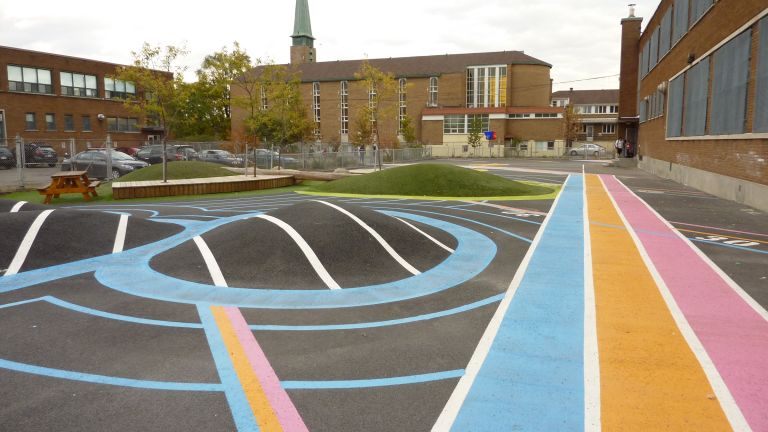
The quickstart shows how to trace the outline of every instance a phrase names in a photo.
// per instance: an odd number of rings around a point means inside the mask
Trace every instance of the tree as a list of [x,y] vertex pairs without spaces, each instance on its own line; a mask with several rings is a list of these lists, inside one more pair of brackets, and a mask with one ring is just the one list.
[[416,138],[415,129],[413,125],[411,117],[406,115],[400,122],[400,133],[402,137],[404,142],[411,145],[416,145]]
[[573,142],[577,140],[579,132],[580,125],[580,121],[579,117],[576,113],[573,105],[569,105],[565,108],[564,115],[564,139],[566,143],[566,147],[572,147]]
[[371,144],[373,141],[372,117],[368,106],[363,106],[357,113],[354,119],[355,128],[357,133],[353,137],[353,142],[358,145],[362,145]]
[[366,59],[362,63],[359,71],[355,73],[354,77],[362,82],[369,95],[367,109],[363,108],[358,114],[359,117],[367,117],[371,125],[371,144],[377,143],[382,144],[380,137],[379,124],[380,120],[391,119],[396,119],[397,111],[396,100],[397,102],[397,91],[398,85],[393,74],[384,72],[371,65]]
[[255,88],[259,95],[265,97],[267,104],[259,106],[246,121],[247,127],[255,134],[270,143],[278,145],[281,150],[288,144],[304,141],[309,135],[312,129],[312,122],[307,118],[306,107],[300,93],[300,80],[297,73],[290,73],[287,67],[282,65],[267,64],[259,70]]
[[134,83],[136,90],[134,94],[127,93],[124,102],[127,108],[143,116],[145,124],[155,123],[162,128],[165,137],[173,136],[175,129],[184,119],[183,112],[188,95],[189,87],[183,80],[183,74],[186,68],[177,64],[177,61],[188,53],[185,48],[172,46],[160,47],[153,47],[145,42],[140,52],[132,52],[133,64],[129,66],[119,67],[114,78],[122,81]]
[[479,115],[471,115],[469,120],[468,131],[468,136],[467,140],[468,144],[473,148],[473,155],[476,151],[477,147],[479,147],[482,143],[483,137],[484,139],[482,117]]

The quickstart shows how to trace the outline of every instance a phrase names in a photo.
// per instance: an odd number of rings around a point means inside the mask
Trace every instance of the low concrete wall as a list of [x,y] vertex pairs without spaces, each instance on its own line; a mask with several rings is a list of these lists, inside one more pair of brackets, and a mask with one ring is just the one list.
[[639,168],[660,177],[670,179],[682,184],[692,187],[716,196],[750,206],[768,213],[768,186],[718,174],[648,157],[644,157],[638,164]]

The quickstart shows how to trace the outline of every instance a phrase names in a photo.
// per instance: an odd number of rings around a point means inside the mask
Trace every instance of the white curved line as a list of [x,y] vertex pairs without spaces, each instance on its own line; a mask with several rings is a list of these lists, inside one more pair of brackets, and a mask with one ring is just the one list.
[[455,251],[441,242],[415,226],[408,222],[400,218],[394,217],[398,220],[402,222],[424,236],[430,240],[443,249],[450,253],[454,253]]
[[23,206],[28,203],[25,201],[19,201],[11,208],[10,213],[14,213],[19,212],[22,206]]
[[116,232],[116,236],[113,248],[113,253],[119,253],[123,251],[125,242],[128,220],[129,215],[124,214],[120,216],[118,227]]
[[28,230],[19,247],[8,269],[4,275],[7,276],[16,274],[22,267],[38,233],[46,219],[54,210],[46,210],[39,214]]
[[301,249],[316,272],[329,288],[333,290],[341,288],[335,280],[331,276],[322,264],[314,252],[308,244],[295,229],[283,221],[274,217],[267,215],[260,215],[255,217],[271,222],[285,231]]
[[205,262],[213,281],[214,285],[222,287],[228,287],[227,283],[219,266],[209,247],[202,237],[197,236],[193,239],[198,247]]
[[414,275],[418,275],[422,273],[412,266],[406,261],[374,230],[363,221],[353,214],[342,208],[326,201],[312,200],[327,205],[346,215],[371,234],[398,263],[408,271]]

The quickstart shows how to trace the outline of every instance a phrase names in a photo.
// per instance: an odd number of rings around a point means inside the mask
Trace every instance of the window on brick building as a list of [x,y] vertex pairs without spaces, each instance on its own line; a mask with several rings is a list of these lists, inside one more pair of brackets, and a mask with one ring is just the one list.
[[343,135],[349,133],[349,98],[348,81],[342,81],[340,84],[340,123],[341,121],[340,133]]
[[8,64],[7,69],[9,85],[9,91],[33,93],[52,94],[53,92],[51,77],[51,70],[9,65]]
[[85,131],[89,132],[92,131],[91,120],[91,119],[90,115],[83,115],[81,119],[82,121],[82,131],[87,132]]
[[659,45],[660,28],[656,27],[653,31],[650,41],[649,46],[649,71],[653,69],[657,65],[659,57],[658,53]]
[[64,117],[64,130],[67,131],[74,131],[74,122],[73,115],[71,114],[65,114]]
[[47,113],[46,112],[45,117],[46,130],[51,131],[57,130],[56,129],[56,125],[55,114],[51,113]]
[[472,66],[467,69],[467,107],[505,107],[507,100],[507,68],[503,65],[496,66]]
[[444,120],[444,134],[462,134],[466,133],[466,122],[465,115],[445,115]]
[[607,113],[608,107],[605,105],[600,105],[596,106],[596,113],[600,114],[604,114]]
[[108,132],[138,132],[138,122],[136,118],[129,118],[111,117],[107,117]]
[[610,105],[609,108],[609,113],[618,113],[618,105]]
[[684,36],[690,26],[688,24],[689,0],[675,0],[674,6],[672,30],[672,39],[671,44],[674,45]]
[[602,133],[605,134],[615,134],[616,132],[616,125],[614,124],[603,124],[602,127]]
[[124,99],[136,95],[135,86],[133,82],[110,78],[105,78],[105,98],[109,99],[116,98]]
[[706,12],[714,3],[714,0],[691,0],[689,14],[689,28],[693,26]]
[[404,78],[400,78],[398,84],[398,99],[399,103],[398,120],[398,132],[400,133],[402,130],[402,125],[406,118],[407,114],[407,80]]
[[77,73],[65,72],[60,72],[61,94],[68,96],[91,97],[98,97],[97,78],[95,75],[89,75]]
[[746,113],[752,31],[750,29],[731,40],[715,52],[712,57],[714,64],[714,74],[712,78],[712,104],[710,134],[716,135],[745,133],[746,124]]
[[768,17],[761,19],[759,26],[758,61],[756,77],[757,87],[757,91],[755,105],[755,115],[753,132],[768,132]]
[[260,88],[260,109],[265,112],[268,108],[268,100],[267,91],[266,87],[262,85]]
[[35,113],[31,112],[29,112],[25,114],[25,130],[37,130],[36,117]]
[[320,106],[320,82],[313,82],[312,99],[312,105],[314,124],[315,122],[313,134],[317,140],[320,136],[321,125]]
[[670,6],[667,10],[661,21],[659,36],[659,54],[658,56],[660,60],[668,53],[671,47],[672,25],[672,12],[673,10]]
[[668,102],[667,125],[667,137],[677,137],[681,136],[683,113],[684,81],[686,75],[682,74],[669,82],[668,91]]
[[683,134],[686,136],[701,136],[705,134],[705,128],[706,124],[710,58],[706,57],[690,69],[685,73],[686,79],[684,102],[684,115]]
[[427,105],[430,107],[438,107],[438,77],[431,77],[429,80],[428,97],[428,101]]

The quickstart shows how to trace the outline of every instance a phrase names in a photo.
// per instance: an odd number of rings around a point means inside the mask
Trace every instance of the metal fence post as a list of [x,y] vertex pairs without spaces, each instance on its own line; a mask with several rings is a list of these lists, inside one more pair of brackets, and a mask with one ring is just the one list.
[[76,145],[75,138],[70,138],[70,144],[69,142],[70,150],[69,154],[70,153],[69,157],[70,163],[70,171],[74,171],[75,169],[74,158],[76,151]]
[[24,144],[23,139],[17,134],[15,138],[17,161],[17,165],[19,188],[21,189],[25,189],[24,179],[25,157]]
[[246,141],[245,145],[244,164],[244,176],[247,176],[248,162],[248,145]]
[[107,134],[105,143],[106,151],[106,171],[105,175],[109,181],[114,180],[112,173],[112,153],[111,155],[112,148],[112,144],[111,135]]

